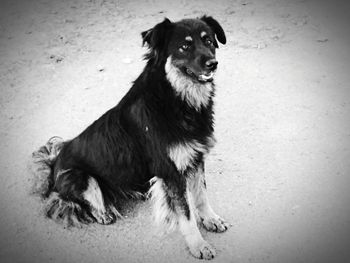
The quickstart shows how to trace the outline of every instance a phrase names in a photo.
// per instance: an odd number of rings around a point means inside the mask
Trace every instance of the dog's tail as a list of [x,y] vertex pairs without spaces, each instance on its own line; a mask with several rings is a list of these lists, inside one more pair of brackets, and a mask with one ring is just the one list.
[[30,162],[29,167],[32,173],[33,177],[31,178],[32,184],[31,189],[31,193],[38,195],[45,200],[50,194],[54,183],[53,176],[53,167],[58,155],[64,144],[63,138],[55,137],[50,138],[46,144],[42,146],[37,150],[32,153],[32,159]]
[[46,216],[59,223],[62,223],[68,227],[73,225],[80,226],[79,218],[90,218],[86,216],[82,217],[77,216],[85,213],[84,212],[79,205],[68,201],[62,200],[58,193],[53,191],[54,185],[54,166],[57,158],[64,144],[64,142],[62,138],[56,136],[49,139],[46,144],[42,146],[37,150],[32,153],[32,157],[29,163],[29,168],[32,174],[31,180],[31,188],[30,193],[38,196],[44,201],[45,205],[43,211]]

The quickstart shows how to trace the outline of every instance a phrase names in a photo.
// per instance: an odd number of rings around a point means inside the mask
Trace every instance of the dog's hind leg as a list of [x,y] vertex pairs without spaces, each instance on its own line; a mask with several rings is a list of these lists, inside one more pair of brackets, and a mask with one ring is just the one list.
[[115,218],[115,216],[111,210],[106,208],[105,201],[100,186],[95,178],[77,169],[59,170],[56,175],[55,185],[54,188],[57,193],[53,193],[53,198],[51,198],[46,210],[47,211],[47,215],[57,221],[67,221],[69,225],[78,225],[77,221],[84,223],[88,223],[92,221],[96,221],[101,224],[109,224],[113,222]]
[[114,219],[113,213],[107,209],[101,189],[99,186],[98,182],[94,178],[90,176],[88,180],[88,186],[86,190],[82,193],[83,199],[89,204],[91,213],[98,223],[103,224],[109,224],[113,222],[115,218]]
[[195,206],[196,206],[199,216],[205,228],[210,231],[217,232],[223,232],[227,230],[229,225],[226,222],[226,221],[216,214],[210,204],[208,198],[206,191],[206,186],[204,170],[204,162],[198,168],[198,170],[193,174],[189,176],[189,186],[191,194],[193,197]]

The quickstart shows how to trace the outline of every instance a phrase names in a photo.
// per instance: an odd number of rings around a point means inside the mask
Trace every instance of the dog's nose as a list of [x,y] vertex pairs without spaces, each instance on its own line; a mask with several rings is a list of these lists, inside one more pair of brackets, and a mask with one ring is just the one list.
[[218,62],[216,59],[211,59],[207,61],[206,61],[205,65],[207,69],[211,70],[215,70],[217,68]]

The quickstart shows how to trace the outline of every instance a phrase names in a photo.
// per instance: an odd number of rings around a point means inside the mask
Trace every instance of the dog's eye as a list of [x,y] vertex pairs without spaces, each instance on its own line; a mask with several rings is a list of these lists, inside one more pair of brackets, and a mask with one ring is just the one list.
[[183,44],[180,49],[184,50],[182,51],[187,51],[189,48],[190,47],[189,44]]
[[208,46],[213,44],[212,40],[208,38],[205,39],[205,44],[208,45]]

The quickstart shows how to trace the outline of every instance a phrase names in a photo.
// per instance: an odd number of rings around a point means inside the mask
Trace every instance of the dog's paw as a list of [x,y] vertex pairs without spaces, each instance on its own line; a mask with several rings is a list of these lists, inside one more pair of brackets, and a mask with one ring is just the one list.
[[115,219],[114,215],[110,212],[109,211],[103,212],[95,210],[93,210],[92,213],[93,217],[96,219],[97,223],[101,224],[106,225],[113,223]]
[[189,249],[192,255],[197,258],[209,260],[214,258],[216,254],[215,250],[210,244],[203,240],[203,241],[194,245],[189,246]]
[[202,222],[205,228],[209,231],[215,232],[219,233],[224,232],[229,228],[229,224],[223,219],[218,216],[214,217],[203,218],[202,221]]

